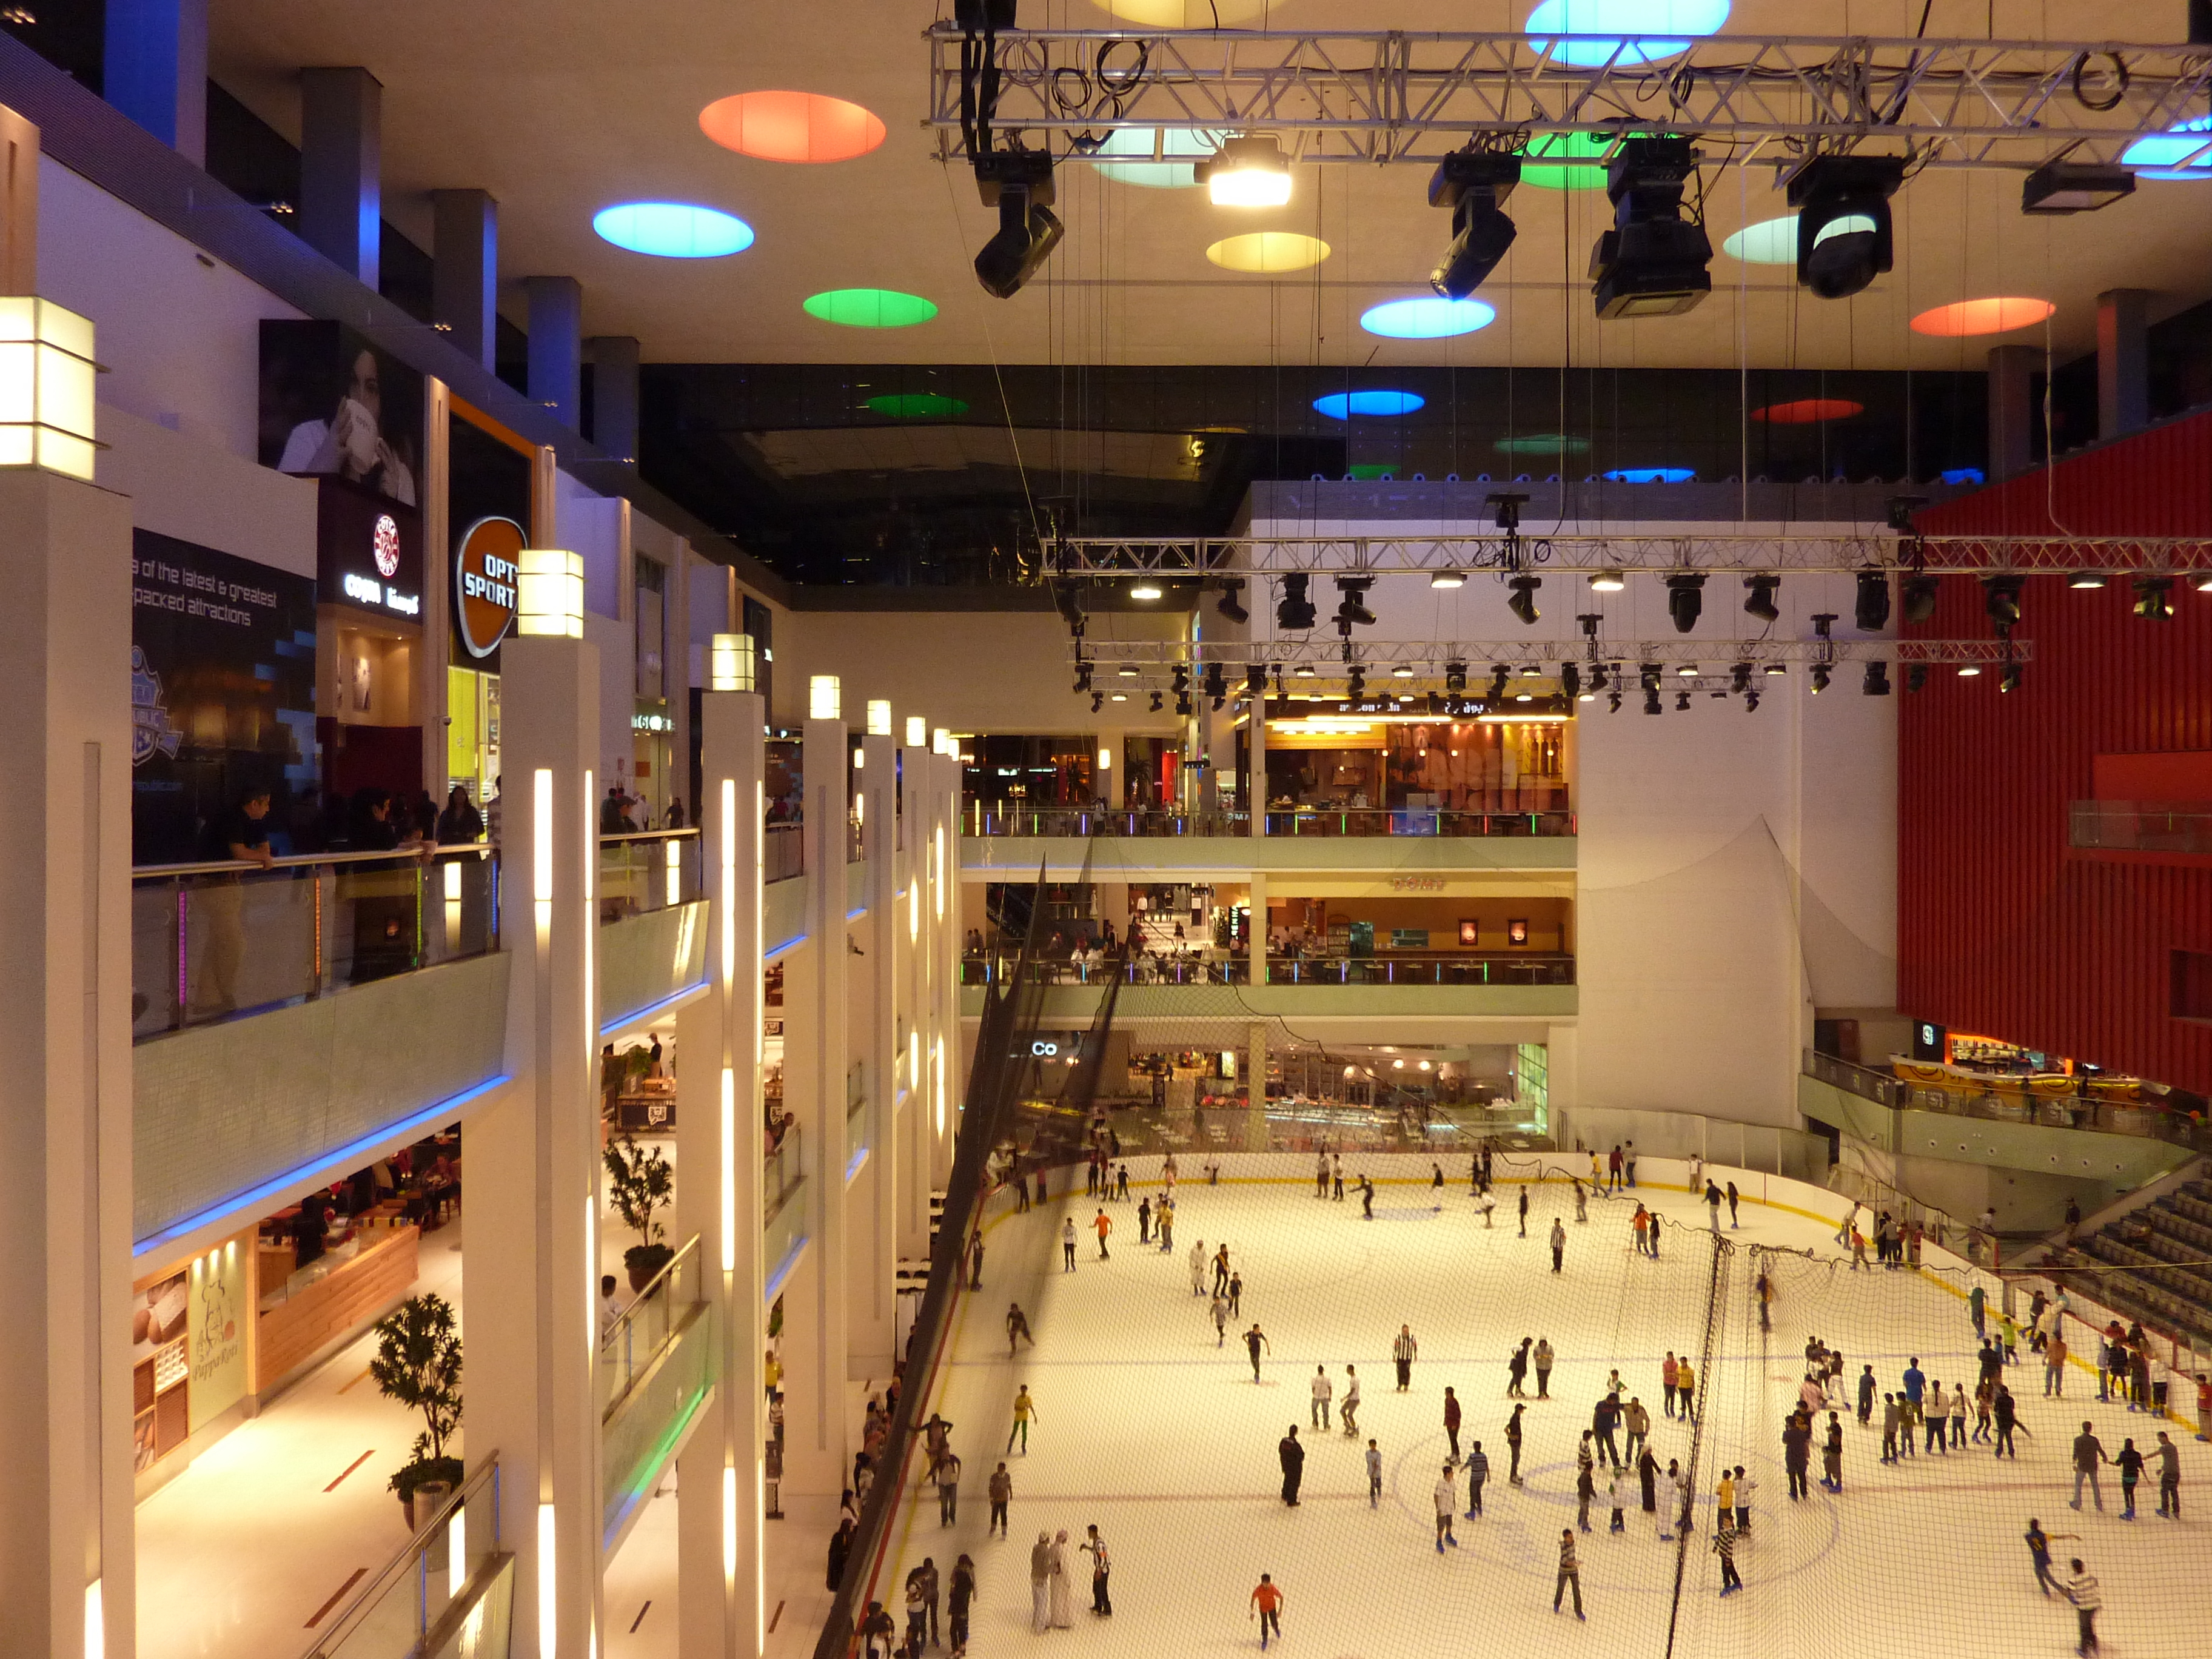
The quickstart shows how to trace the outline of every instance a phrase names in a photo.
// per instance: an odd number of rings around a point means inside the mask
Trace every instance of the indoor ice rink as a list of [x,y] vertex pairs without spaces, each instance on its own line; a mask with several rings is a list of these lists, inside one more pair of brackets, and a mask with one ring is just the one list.
[[[1591,1198],[1578,1224],[1562,1153],[1540,1183],[1499,1159],[1494,1225],[1483,1225],[1462,1156],[1437,1194],[1425,1158],[1346,1158],[1346,1199],[1317,1200],[1308,1158],[1226,1157],[1218,1187],[1181,1171],[1173,1251],[1138,1243],[1137,1199],[1158,1191],[1159,1159],[1131,1159],[1131,1199],[1109,1205],[1112,1259],[1102,1262],[1090,1225],[1100,1204],[1078,1191],[1023,1214],[1003,1191],[991,1200],[981,1291],[963,1292],[934,1398],[963,1466],[957,1524],[945,1528],[915,1463],[875,1595],[899,1617],[897,1587],[926,1555],[946,1577],[963,1552],[978,1568],[970,1646],[994,1654],[1051,1642],[1077,1652],[1222,1654],[1259,1648],[1248,1599],[1264,1571],[1283,1589],[1282,1638],[1295,1653],[1349,1659],[1460,1647],[1519,1654],[1546,1642],[1611,1654],[2008,1656],[2060,1652],[2075,1644],[2071,1608],[2039,1593],[2024,1534],[2033,1516],[2051,1534],[2058,1571],[2077,1553],[2104,1588],[2100,1638],[2113,1655],[2202,1652],[2207,1541],[2201,1505],[2212,1458],[2181,1423],[2099,1402],[2094,1368],[2069,1361],[2063,1403],[2044,1398],[2045,1364],[2023,1340],[2005,1381],[2019,1402],[2018,1459],[1997,1462],[1984,1443],[1880,1465],[1880,1397],[1871,1428],[1858,1425],[1847,1383],[1841,1493],[1822,1490],[1817,1440],[1808,1498],[1789,1500],[1780,1437],[1814,1335],[1894,1392],[1911,1358],[1946,1389],[1976,1375],[1966,1267],[1851,1272],[1829,1219],[1759,1200],[1768,1178],[1745,1173],[1740,1227],[1713,1237],[1676,1162],[1644,1160],[1638,1190]],[[1601,1467],[1588,1534],[1576,1534],[1587,1626],[1552,1608],[1561,1528],[1576,1524],[1576,1448],[1613,1370],[1650,1411],[1656,1459],[1696,1464],[1694,1521],[1687,1539],[1665,1544],[1631,1479],[1624,1532],[1611,1534]],[[2181,1448],[2183,1521],[2158,1517],[2154,1458],[2132,1522],[2123,1521],[2117,1474],[2103,1470],[2104,1512],[2070,1510],[2070,1442],[2086,1417],[2111,1455],[2130,1437],[2148,1454],[2162,1426]],[[1479,1439],[1492,1463],[1481,1518],[1455,1520],[1456,1547],[1436,1551],[1433,1492],[1448,1451],[1443,1413],[1448,1384],[1463,1404],[1462,1448]],[[1038,1531],[1066,1529],[1074,1627],[1033,1632],[1028,1565]],[[1525,1336],[1547,1340],[1558,1354],[1546,1401],[1529,1375],[1521,1488],[1507,1482],[1508,1358]],[[1745,1589],[1724,1600],[1711,1540],[1720,1466],[1750,1472],[1750,1529],[1735,1553]],[[1224,1241],[1243,1282],[1241,1313],[1221,1345],[1187,1258],[1195,1240],[1210,1257]],[[1311,1427],[1310,1376],[1325,1365],[1340,1401],[1348,1363],[1363,1383],[1357,1439]],[[1660,1370],[1668,1351],[1703,1360],[1696,1428],[1660,1410]],[[1091,1613],[1085,1528],[1096,1524],[1111,1550],[1111,1620]],[[1008,1540],[986,1539],[988,1475],[1003,1458],[1014,1481]],[[1308,1449],[1297,1508],[1282,1502],[1277,1443],[1293,1422]],[[1630,1217],[1640,1200],[1666,1219],[1656,1261],[1634,1250]],[[1029,1449],[1006,1455],[1014,1394],[1026,1384],[1035,1405]],[[1391,1343],[1407,1324],[1419,1345],[1409,1392],[1395,1391]],[[1008,1360],[1004,1315],[1018,1301],[1036,1339]],[[1383,1460],[1381,1501],[1370,1508],[1362,1455],[1370,1436]],[[1239,1334],[1256,1321],[1268,1341],[1256,1386]],[[1754,1282],[1762,1263],[1772,1279],[1771,1333],[1759,1332]],[[1547,1234],[1556,1215],[1568,1231],[1562,1272],[1551,1273]],[[1063,1272],[1062,1216],[1077,1219],[1076,1268]],[[1376,1179],[1373,1221],[1363,1219],[1357,1175]],[[1517,1197],[1530,1194],[1528,1237],[1517,1237]]]

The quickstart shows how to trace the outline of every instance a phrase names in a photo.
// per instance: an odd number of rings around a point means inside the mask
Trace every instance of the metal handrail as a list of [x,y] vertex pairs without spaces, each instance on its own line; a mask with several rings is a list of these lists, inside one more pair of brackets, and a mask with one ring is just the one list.
[[167,878],[204,874],[238,873],[430,857],[457,857],[471,854],[480,859],[493,855],[496,850],[486,842],[465,843],[424,843],[387,849],[276,855],[265,866],[255,860],[204,860],[133,866],[132,879]]
[[671,1257],[636,1294],[610,1326],[599,1344],[602,1354],[615,1346],[617,1338],[645,1304],[648,1302],[678,1268],[680,1264],[699,1247],[701,1236],[694,1233]]
[[663,842],[673,839],[696,838],[702,833],[696,825],[689,825],[679,828],[599,835],[598,839],[601,847],[626,842]]
[[[302,1659],[325,1659],[341,1649],[363,1616],[409,1574],[419,1570],[452,1520],[489,1482],[495,1492],[490,1507],[492,1533],[489,1554],[498,1554],[501,1540],[497,1488],[499,1479],[498,1452],[489,1453],[378,1573],[355,1593],[304,1654]],[[428,1632],[426,1598],[417,1596],[416,1651]]]

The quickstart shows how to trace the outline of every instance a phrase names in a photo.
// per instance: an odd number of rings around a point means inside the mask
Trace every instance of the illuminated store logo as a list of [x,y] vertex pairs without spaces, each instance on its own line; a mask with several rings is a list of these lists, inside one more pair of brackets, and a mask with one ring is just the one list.
[[518,557],[527,539],[522,526],[512,519],[494,515],[478,519],[466,528],[457,544],[454,559],[455,616],[462,641],[471,656],[481,659],[490,655],[510,629],[516,617]]
[[373,532],[373,553],[376,567],[380,574],[387,580],[398,574],[400,563],[400,537],[397,521],[389,513],[379,516]]

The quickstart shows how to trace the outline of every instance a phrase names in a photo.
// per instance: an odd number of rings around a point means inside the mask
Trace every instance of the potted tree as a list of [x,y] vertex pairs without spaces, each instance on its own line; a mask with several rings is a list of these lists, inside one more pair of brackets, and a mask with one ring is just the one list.
[[624,1251],[625,1266],[632,1293],[640,1293],[675,1254],[664,1241],[665,1230],[655,1218],[655,1212],[672,1202],[673,1171],[659,1148],[640,1149],[631,1136],[627,1133],[608,1146],[604,1154],[611,1197],[623,1223],[639,1235],[640,1243]]
[[368,1368],[382,1395],[423,1415],[426,1428],[415,1439],[410,1461],[392,1475],[389,1487],[398,1494],[410,1529],[416,1526],[418,1507],[426,1520],[459,1484],[464,1475],[463,1461],[447,1454],[447,1446],[457,1431],[462,1413],[462,1346],[452,1305],[438,1295],[413,1296],[374,1327],[378,1349]]

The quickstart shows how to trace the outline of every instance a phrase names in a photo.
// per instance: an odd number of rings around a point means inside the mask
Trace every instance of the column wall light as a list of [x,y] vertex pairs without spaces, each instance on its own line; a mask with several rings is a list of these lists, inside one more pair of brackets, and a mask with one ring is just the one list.
[[894,732],[893,714],[890,702],[885,699],[871,699],[866,705],[866,731],[870,736],[891,736]]
[[716,633],[712,638],[710,651],[710,689],[718,692],[750,692],[757,690],[755,639],[748,633]]
[[842,719],[842,689],[839,677],[832,675],[816,675],[810,678],[809,685],[809,717],[813,720],[835,720]]
[[87,481],[93,479],[98,444],[94,436],[94,329],[91,320],[45,300],[26,296],[0,297],[0,467],[41,469]]
[[585,584],[584,562],[580,554],[563,550],[525,548],[518,553],[517,611],[516,633],[526,635],[581,638]]

